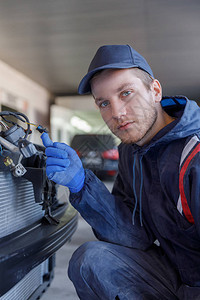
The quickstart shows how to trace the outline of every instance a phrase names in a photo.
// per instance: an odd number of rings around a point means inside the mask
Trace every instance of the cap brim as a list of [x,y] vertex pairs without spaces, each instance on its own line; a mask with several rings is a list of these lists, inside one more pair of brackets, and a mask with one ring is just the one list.
[[99,67],[95,69],[94,69],[86,74],[81,81],[78,88],[78,93],[81,94],[86,94],[91,93],[91,89],[90,82],[91,78],[95,75],[94,74],[101,70],[108,69],[127,69],[137,67],[141,69],[138,65],[128,64],[124,63],[124,64],[119,65],[119,63],[115,64],[111,64]]

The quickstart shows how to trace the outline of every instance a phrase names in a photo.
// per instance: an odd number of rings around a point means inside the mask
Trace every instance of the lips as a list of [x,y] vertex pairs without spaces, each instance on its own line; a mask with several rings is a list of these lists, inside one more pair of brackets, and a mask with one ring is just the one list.
[[128,122],[124,122],[120,124],[117,128],[119,130],[128,129],[129,126],[135,122],[133,121],[126,121]]

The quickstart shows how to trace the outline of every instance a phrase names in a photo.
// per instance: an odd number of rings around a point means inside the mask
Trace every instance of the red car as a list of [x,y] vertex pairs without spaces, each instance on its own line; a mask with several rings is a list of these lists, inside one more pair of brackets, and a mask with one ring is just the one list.
[[118,163],[119,155],[116,143],[113,136],[110,134],[79,134],[74,136],[71,142],[71,147],[76,151],[80,158],[83,164],[84,168],[92,170],[97,176],[101,177],[106,175],[114,178],[117,172],[118,168]]

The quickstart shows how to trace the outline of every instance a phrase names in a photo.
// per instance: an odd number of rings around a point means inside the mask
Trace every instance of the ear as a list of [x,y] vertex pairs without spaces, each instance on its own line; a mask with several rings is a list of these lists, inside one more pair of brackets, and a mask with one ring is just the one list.
[[162,98],[162,88],[160,82],[156,79],[154,79],[152,84],[152,88],[154,95],[154,99],[156,103],[160,102]]

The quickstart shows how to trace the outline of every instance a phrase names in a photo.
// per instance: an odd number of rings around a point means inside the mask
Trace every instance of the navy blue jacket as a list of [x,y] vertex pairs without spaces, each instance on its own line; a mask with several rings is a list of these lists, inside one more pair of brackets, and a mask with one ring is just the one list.
[[183,283],[193,286],[200,286],[200,163],[199,140],[191,151],[196,147],[197,150],[184,167],[182,186],[185,198],[194,220],[194,224],[190,223],[185,216],[177,207],[180,194],[180,161],[183,150],[191,136],[200,136],[200,109],[196,103],[183,97],[162,98],[161,104],[164,110],[170,115],[176,117],[176,120],[168,125],[156,134],[149,144],[140,147],[134,144],[119,144],[119,171],[111,194],[101,181],[90,171],[86,170],[85,185],[79,193],[71,194],[70,199],[71,203],[91,226],[99,239],[125,246],[145,250],[158,240],[161,246],[179,272]]

